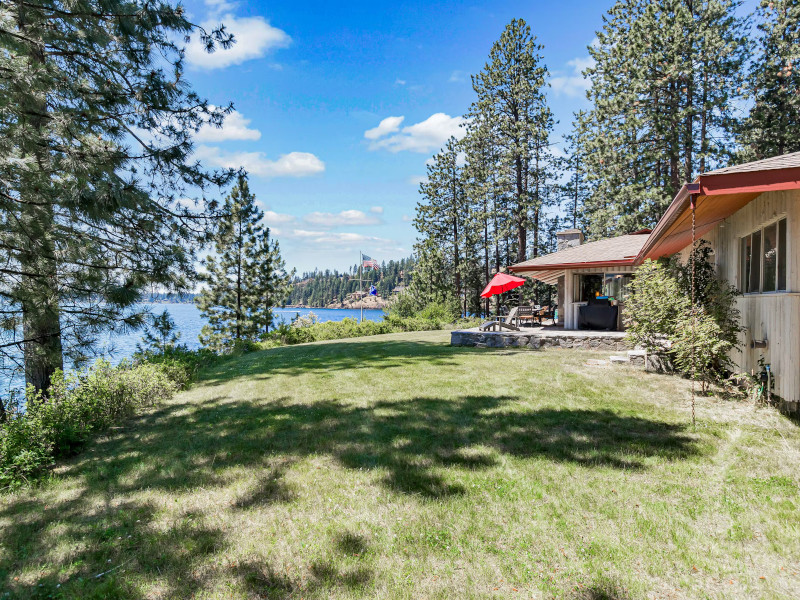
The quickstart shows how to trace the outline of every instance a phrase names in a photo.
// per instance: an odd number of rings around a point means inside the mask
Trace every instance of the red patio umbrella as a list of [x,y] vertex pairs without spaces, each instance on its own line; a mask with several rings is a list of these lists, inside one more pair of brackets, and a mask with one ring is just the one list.
[[502,273],[497,273],[488,284],[481,294],[481,297],[488,298],[494,295],[502,293],[521,286],[525,283],[525,279],[518,277]]

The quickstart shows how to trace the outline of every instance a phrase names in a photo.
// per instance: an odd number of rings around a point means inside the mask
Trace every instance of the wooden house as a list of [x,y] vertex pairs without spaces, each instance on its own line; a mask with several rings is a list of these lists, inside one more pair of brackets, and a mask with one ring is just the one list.
[[692,229],[692,201],[695,205],[695,236],[708,241],[713,249],[718,274],[738,288],[742,294],[737,301],[744,328],[740,352],[734,352],[732,358],[740,372],[761,372],[759,361],[769,365],[775,380],[775,393],[787,403],[786,409],[800,409],[800,152],[781,156],[704,173],[681,189],[643,246],[636,263],[678,253],[686,257],[691,247]]
[[512,272],[559,286],[560,323],[567,329],[578,329],[581,312],[594,295],[619,305],[618,313],[624,313],[625,286],[636,267],[646,260],[679,254],[686,258],[691,248],[693,215],[695,239],[706,239],[713,248],[717,274],[739,288],[742,294],[737,301],[744,330],[740,351],[734,352],[732,358],[740,372],[760,372],[762,364],[768,364],[775,379],[775,392],[791,411],[800,409],[800,152],[707,172],[682,188],[653,230],[584,244],[574,229],[564,233],[567,241],[557,252],[510,266]]

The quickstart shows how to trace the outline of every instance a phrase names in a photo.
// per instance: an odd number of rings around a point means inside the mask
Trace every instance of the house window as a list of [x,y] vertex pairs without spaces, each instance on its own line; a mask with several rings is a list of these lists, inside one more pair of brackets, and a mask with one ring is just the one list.
[[620,301],[626,300],[629,294],[629,287],[633,277],[629,274],[621,273],[604,273],[603,295],[615,300]]
[[786,256],[787,250],[787,222],[785,218],[755,231],[741,239],[741,283],[740,288],[743,293],[752,293],[785,291],[787,282],[786,274],[787,264]]
[[573,297],[575,302],[585,302],[598,296],[602,295],[604,278],[602,274],[581,274],[575,276],[575,287]]

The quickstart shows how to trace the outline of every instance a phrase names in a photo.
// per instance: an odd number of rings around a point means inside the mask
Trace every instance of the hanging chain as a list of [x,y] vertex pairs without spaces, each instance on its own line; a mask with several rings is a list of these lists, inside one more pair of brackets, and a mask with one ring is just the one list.
[[692,335],[691,360],[692,366],[691,370],[692,390],[691,404],[693,429],[696,429],[695,405],[696,383],[696,330],[697,310],[695,304],[695,272],[696,256],[694,255],[696,238],[696,196],[692,195],[691,200],[692,230],[692,238],[690,259],[691,261],[691,310],[692,320],[691,324],[692,330],[691,337]]

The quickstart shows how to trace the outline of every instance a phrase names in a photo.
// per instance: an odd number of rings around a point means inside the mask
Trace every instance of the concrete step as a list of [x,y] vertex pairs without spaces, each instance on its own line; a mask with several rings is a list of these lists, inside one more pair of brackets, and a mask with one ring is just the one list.
[[610,356],[609,360],[612,365],[617,364],[627,364],[630,362],[628,356],[613,355],[611,356]]

